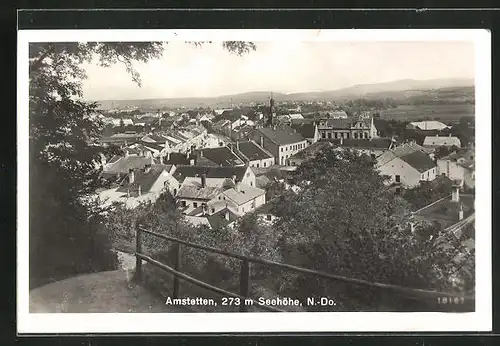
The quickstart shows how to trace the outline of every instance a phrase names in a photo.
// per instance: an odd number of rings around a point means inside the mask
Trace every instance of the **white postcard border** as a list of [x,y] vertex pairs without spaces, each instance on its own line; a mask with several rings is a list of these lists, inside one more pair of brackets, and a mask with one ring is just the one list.
[[[18,333],[155,333],[258,332],[348,332],[487,331],[492,329],[491,203],[491,32],[479,29],[444,29],[338,30],[272,30],[18,30],[18,80],[17,91],[18,115],[17,119],[18,151],[17,286],[17,299]],[[120,314],[29,314],[29,227],[29,186],[29,150],[28,89],[29,85],[28,64],[28,42],[101,41],[170,41],[174,40],[188,41],[265,41],[282,40],[305,41],[440,41],[473,41],[475,45],[476,71],[475,86],[476,108],[476,153],[478,170],[476,176],[476,252],[476,311],[472,313],[404,313],[364,312],[278,313],[224,313]]]

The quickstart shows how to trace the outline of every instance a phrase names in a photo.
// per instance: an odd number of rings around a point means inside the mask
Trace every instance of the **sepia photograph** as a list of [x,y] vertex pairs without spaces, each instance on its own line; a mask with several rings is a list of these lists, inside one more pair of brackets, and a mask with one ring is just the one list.
[[18,182],[18,261],[18,327],[20,333],[112,332],[432,331],[489,330],[491,326],[491,135],[490,34],[483,30],[146,30],[144,30],[35,30],[18,32]]

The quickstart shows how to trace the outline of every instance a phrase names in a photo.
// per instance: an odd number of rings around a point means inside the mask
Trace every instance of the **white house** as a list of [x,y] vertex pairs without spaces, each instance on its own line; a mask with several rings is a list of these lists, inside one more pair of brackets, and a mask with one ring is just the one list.
[[265,203],[265,190],[240,183],[236,183],[233,187],[225,190],[206,204],[207,205],[209,214],[213,214],[225,208],[229,209],[237,215],[241,216],[256,209]]
[[461,146],[461,143],[459,138],[454,136],[448,135],[450,136],[426,136],[422,146],[430,148],[435,148],[443,146],[450,147],[454,146],[458,148],[462,147]]
[[387,151],[378,157],[376,166],[380,173],[389,177],[387,184],[399,184],[404,187],[414,187],[419,185],[420,181],[433,181],[438,173],[438,169],[436,164],[427,154],[410,144],[403,144],[403,145]]
[[281,165],[287,165],[288,159],[293,155],[306,148],[307,146],[307,140],[299,133],[289,126],[279,126],[260,128],[256,129],[253,133],[253,139],[262,147],[272,154],[275,159],[275,163]]

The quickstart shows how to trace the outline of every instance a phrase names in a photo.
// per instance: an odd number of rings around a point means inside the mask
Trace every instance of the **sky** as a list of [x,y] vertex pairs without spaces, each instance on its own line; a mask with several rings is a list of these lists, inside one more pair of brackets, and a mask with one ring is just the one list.
[[123,65],[117,65],[107,68],[100,67],[94,62],[84,65],[88,77],[84,83],[84,98],[88,100],[110,100],[199,97],[211,97],[255,91],[266,91],[290,93],[299,92],[333,90],[360,84],[369,84],[403,79],[474,78],[474,46],[472,42],[449,41],[445,42],[312,42],[278,41],[274,42],[255,42],[257,49],[242,57],[229,53],[222,48],[221,42],[213,42],[199,48],[182,42],[170,42],[166,47],[163,58],[145,63],[134,64],[142,79],[142,87],[138,87],[127,73]]

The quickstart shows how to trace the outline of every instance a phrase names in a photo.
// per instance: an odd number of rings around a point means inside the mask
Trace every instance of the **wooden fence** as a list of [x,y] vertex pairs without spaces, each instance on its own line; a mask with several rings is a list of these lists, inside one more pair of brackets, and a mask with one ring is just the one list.
[[[250,286],[250,263],[260,264],[269,267],[279,268],[290,271],[345,283],[373,288],[396,294],[414,300],[432,302],[448,306],[452,305],[456,307],[460,304],[459,310],[470,312],[475,310],[475,298],[471,296],[458,295],[454,293],[449,293],[403,287],[395,285],[380,283],[345,277],[287,264],[275,262],[259,258],[250,257],[216,248],[202,245],[158,233],[139,227],[136,231],[136,279],[140,281],[143,275],[142,260],[174,275],[172,299],[179,298],[180,278],[198,286],[227,297],[239,298],[243,301],[249,301],[256,302],[249,296]],[[181,267],[182,246],[193,248],[241,260],[239,293],[233,293],[194,278],[182,272]],[[142,242],[143,233],[165,240],[173,242],[175,258],[173,268],[144,254]],[[283,312],[283,310],[271,306],[257,305],[261,309],[269,311]],[[247,304],[239,304],[239,312],[247,312]]]

